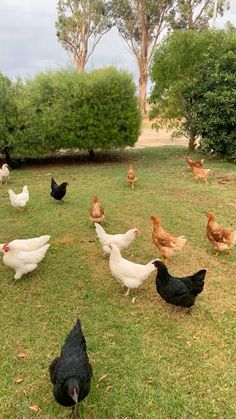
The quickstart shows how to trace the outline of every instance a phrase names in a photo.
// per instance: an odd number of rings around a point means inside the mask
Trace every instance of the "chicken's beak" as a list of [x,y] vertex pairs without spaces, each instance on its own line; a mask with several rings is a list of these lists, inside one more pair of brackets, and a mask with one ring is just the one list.
[[75,388],[74,389],[73,394],[71,396],[74,402],[77,403],[78,403],[78,394]]

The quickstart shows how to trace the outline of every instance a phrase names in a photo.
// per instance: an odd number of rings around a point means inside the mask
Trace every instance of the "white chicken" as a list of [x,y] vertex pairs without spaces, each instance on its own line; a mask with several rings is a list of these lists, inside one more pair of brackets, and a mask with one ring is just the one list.
[[10,172],[9,171],[8,166],[5,162],[5,164],[3,164],[1,169],[0,170],[0,179],[1,183],[7,183],[8,180],[10,176]]
[[28,201],[29,201],[29,193],[27,185],[25,185],[21,193],[17,194],[14,193],[13,190],[9,189],[8,192],[11,203],[13,207],[18,208],[23,211],[23,209]]
[[114,244],[109,244],[107,251],[110,253],[109,264],[112,275],[127,288],[125,296],[129,296],[130,289],[134,289],[139,287],[150,274],[155,270],[155,265],[154,267],[153,260],[145,265],[134,263],[128,260],[124,259],[121,255],[119,248]]
[[122,250],[128,247],[138,234],[139,232],[137,228],[134,228],[130,230],[123,234],[114,234],[116,235],[107,234],[104,229],[100,224],[96,223],[95,224],[96,232],[99,240],[102,246],[104,251],[109,254],[109,251],[108,246],[111,244],[115,244],[118,248],[118,249]]
[[15,280],[12,285],[13,286],[17,279],[20,279],[22,275],[26,274],[36,269],[38,264],[45,256],[50,244],[46,244],[50,238],[49,234],[43,236],[31,239],[14,240],[10,243],[0,244],[0,250],[3,254],[3,263],[10,268],[12,268],[15,272],[14,278]]

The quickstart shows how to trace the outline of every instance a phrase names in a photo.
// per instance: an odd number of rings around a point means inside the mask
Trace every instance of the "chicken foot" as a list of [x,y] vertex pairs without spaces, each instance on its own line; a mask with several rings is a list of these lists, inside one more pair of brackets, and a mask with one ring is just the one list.
[[72,407],[72,419],[77,419],[78,418],[76,409],[76,405]]

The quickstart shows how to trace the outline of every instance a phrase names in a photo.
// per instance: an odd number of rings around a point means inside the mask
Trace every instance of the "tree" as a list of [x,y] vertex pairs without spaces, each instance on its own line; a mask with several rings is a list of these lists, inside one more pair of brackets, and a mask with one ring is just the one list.
[[141,120],[136,93],[136,87],[130,74],[124,71],[119,71],[112,67],[79,74],[77,70],[61,70],[38,74],[32,79],[27,80],[21,87],[22,88],[17,105],[18,109],[18,128],[14,136],[14,152],[18,155],[25,157],[40,157],[48,153],[57,151],[62,148],[67,149],[78,148],[82,150],[88,150],[121,148],[134,145],[138,138]]
[[165,27],[166,17],[174,0],[112,0],[110,3],[111,13],[120,34],[128,46],[129,50],[134,54],[139,70],[139,90],[140,108],[142,112],[146,112],[146,99],[147,85],[149,70],[149,66],[155,47],[162,32]]
[[[171,10],[168,18],[171,29],[182,29],[186,30],[191,29],[201,29],[209,27],[209,21],[213,16],[215,0],[175,0],[173,6]],[[218,0],[217,9],[217,13],[221,16],[223,16],[225,10],[229,10],[229,0]]]
[[213,64],[217,62],[219,55],[231,50],[235,36],[234,32],[226,32],[222,30],[210,30],[192,31],[175,31],[166,38],[156,51],[153,60],[151,70],[151,79],[153,83],[150,97],[150,101],[152,108],[150,115],[151,119],[155,119],[153,126],[157,128],[164,127],[174,130],[173,137],[184,135],[189,139],[189,149],[194,150],[199,133],[196,117],[195,104],[198,100],[198,95],[186,98],[186,86],[194,84],[201,79],[204,69],[214,73],[214,68]]
[[71,55],[75,66],[79,72],[82,72],[90,56],[103,35],[109,31],[111,27],[108,17],[106,15],[106,4],[104,0],[58,0],[58,19],[56,23],[57,35],[59,41],[62,45]]
[[226,158],[236,162],[236,38],[234,34],[234,37],[228,37],[228,45],[222,53],[218,55],[217,59],[210,59],[199,68],[198,80],[186,85],[183,91],[184,106],[188,107],[190,103],[192,110],[195,116],[195,123],[197,131],[201,138],[201,150],[215,156]]
[[16,82],[14,86],[10,79],[0,72],[0,137],[2,144],[0,145],[5,145],[11,142],[11,140],[16,124],[17,116],[16,99],[18,82]]

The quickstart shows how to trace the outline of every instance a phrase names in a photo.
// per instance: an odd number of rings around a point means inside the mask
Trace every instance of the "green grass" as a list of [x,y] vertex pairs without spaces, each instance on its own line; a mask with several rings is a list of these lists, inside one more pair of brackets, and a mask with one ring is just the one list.
[[[42,166],[11,172],[11,184],[1,186],[0,208],[1,212],[0,243],[19,238],[29,238],[44,234],[51,234],[51,247],[36,271],[21,278],[11,289],[14,272],[0,263],[1,320],[0,324],[1,342],[0,362],[2,366],[0,374],[0,418],[28,419],[37,416],[43,418],[68,418],[70,411],[54,402],[48,374],[48,366],[53,357],[57,356],[68,332],[79,317],[82,322],[94,374],[90,396],[80,405],[80,417],[88,419],[146,419],[235,418],[235,346],[236,248],[230,258],[225,253],[215,258],[213,249],[205,237],[206,219],[203,212],[207,210],[215,211],[219,224],[236,229],[236,203],[235,184],[219,185],[216,180],[222,176],[235,178],[235,165],[226,162],[213,160],[206,161],[205,166],[213,170],[208,185],[195,181],[182,158],[183,147],[164,147],[124,152],[116,161],[114,152],[112,162],[50,166]],[[175,235],[183,234],[189,239],[183,251],[169,262],[169,270],[175,275],[190,274],[204,266],[207,270],[205,290],[198,298],[191,317],[179,310],[175,313],[156,293],[154,272],[143,285],[126,298],[120,285],[110,274],[108,263],[96,238],[94,226],[88,221],[88,210],[94,193],[100,198],[106,214],[104,228],[109,232],[122,232],[136,225],[142,233],[123,254],[127,258],[140,263],[145,263],[156,257],[157,253],[151,241],[151,214],[158,214],[164,227]],[[7,194],[8,186],[18,193],[24,184],[29,185],[30,203],[23,214],[11,207]],[[69,187],[64,204],[57,203],[49,195],[51,174],[58,181],[68,181]],[[133,193],[126,180],[128,166],[132,161],[138,177],[136,188]],[[39,414],[29,409],[34,404],[40,408]],[[23,359],[16,358],[21,351],[28,355]],[[24,380],[18,384],[13,383],[17,376]],[[136,296],[136,302],[132,303],[132,296]]]

